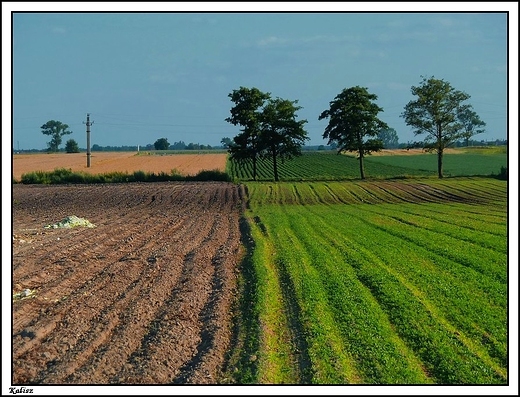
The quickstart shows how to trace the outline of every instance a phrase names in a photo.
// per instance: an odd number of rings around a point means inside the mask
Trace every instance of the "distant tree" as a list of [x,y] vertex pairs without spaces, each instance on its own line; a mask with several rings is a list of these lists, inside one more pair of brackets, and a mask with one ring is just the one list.
[[186,148],[186,144],[182,141],[178,141],[180,142],[173,142],[175,143],[170,146],[170,149],[175,150],[185,150]]
[[468,106],[461,104],[470,98],[469,94],[454,89],[449,82],[443,80],[421,76],[423,79],[419,86],[412,86],[411,91],[417,98],[407,104],[401,116],[405,119],[406,124],[414,128],[414,135],[427,134],[424,143],[424,149],[437,152],[438,177],[443,179],[443,158],[444,150],[463,136],[464,126],[459,119],[459,115],[464,113]]
[[62,136],[72,134],[72,131],[68,130],[69,126],[59,121],[51,120],[46,123],[40,127],[43,134],[48,135],[52,137],[51,141],[47,143],[49,151],[53,152],[57,152],[62,142]]
[[262,156],[272,159],[274,177],[275,181],[279,181],[278,168],[278,159],[283,161],[290,158],[301,155],[301,148],[309,138],[303,127],[307,120],[296,121],[297,116],[296,112],[302,108],[296,105],[298,101],[291,101],[277,98],[275,99],[270,99],[262,111],[260,119],[261,121],[261,130],[260,139],[262,151]]
[[222,147],[227,149],[231,146],[232,142],[232,139],[228,138],[230,137],[225,137],[221,139],[221,141]]
[[361,178],[365,179],[363,160],[365,156],[370,154],[374,151],[380,151],[383,147],[383,143],[378,139],[370,139],[370,137],[376,137],[381,130],[388,129],[388,125],[382,121],[377,117],[378,113],[384,110],[372,102],[378,98],[375,94],[369,94],[367,88],[356,86],[347,89],[343,89],[341,93],[336,96],[334,100],[330,102],[330,109],[323,111],[319,117],[319,120],[329,118],[329,123],[324,132],[323,138],[328,139],[328,145],[337,144],[338,154],[344,151],[357,152],[359,162]]
[[170,146],[169,142],[168,142],[167,138],[161,138],[157,140],[156,140],[154,144],[154,148],[157,150],[168,150]]
[[485,129],[478,127],[483,127],[487,124],[482,121],[475,111],[473,111],[471,105],[463,105],[458,110],[457,117],[458,121],[462,124],[463,128],[461,136],[465,141],[466,146],[469,146],[469,140],[474,136],[481,133],[485,133]]
[[392,128],[382,129],[377,135],[377,137],[383,144],[383,148],[388,149],[395,149],[399,147],[399,142],[397,132]]
[[270,97],[270,93],[264,93],[256,88],[251,88],[241,87],[237,90],[233,90],[228,96],[235,105],[230,110],[231,116],[225,119],[229,123],[242,126],[241,133],[235,136],[228,150],[230,154],[230,158],[236,160],[239,164],[243,164],[252,159],[253,167],[253,179],[256,180],[257,170],[257,162],[262,150],[260,138],[260,133],[261,111],[265,103]]
[[70,139],[66,142],[65,147],[66,153],[78,153],[80,152],[79,147],[77,143],[74,139]]

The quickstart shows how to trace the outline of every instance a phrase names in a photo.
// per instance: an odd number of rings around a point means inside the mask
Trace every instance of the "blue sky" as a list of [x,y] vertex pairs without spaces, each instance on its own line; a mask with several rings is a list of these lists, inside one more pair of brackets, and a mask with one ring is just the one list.
[[[378,96],[377,104],[385,110],[379,117],[397,131],[401,143],[418,139],[400,116],[406,103],[414,99],[410,91],[412,85],[419,85],[422,75],[445,79],[455,88],[471,95],[469,102],[487,125],[485,134],[477,135],[476,140],[507,139],[508,26],[506,13],[401,12],[351,13],[332,9],[328,12],[259,13],[245,8],[249,12],[235,13],[204,12],[120,13],[17,13],[13,14],[12,145],[15,149],[45,148],[50,137],[42,134],[39,126],[52,119],[67,123],[74,134],[64,137],[63,144],[70,137],[86,148],[85,119],[89,112],[93,121],[91,143],[103,146],[146,145],[164,137],[171,143],[179,141],[218,145],[222,137],[234,137],[240,129],[224,121],[233,105],[227,94],[241,86],[254,87],[278,97],[300,101],[299,119],[306,119],[311,144],[326,144],[322,137],[327,120],[318,121],[319,115],[342,89],[360,85]],[[85,6],[76,11],[92,11]],[[366,2],[363,11],[372,8]]]

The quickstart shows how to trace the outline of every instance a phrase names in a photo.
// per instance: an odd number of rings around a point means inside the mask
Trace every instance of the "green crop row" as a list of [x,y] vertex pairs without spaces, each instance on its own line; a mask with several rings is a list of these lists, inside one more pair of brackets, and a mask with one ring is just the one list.
[[[304,152],[302,156],[282,162],[278,164],[280,180],[287,181],[312,181],[345,180],[360,179],[359,161],[353,155],[338,155],[334,152],[321,152]],[[417,155],[369,156],[365,158],[364,164],[365,172],[368,178],[399,178],[437,176],[437,159],[435,154],[421,154]],[[500,175],[502,167],[507,167],[507,153],[489,154],[461,153],[444,155],[444,176],[483,176]],[[236,181],[253,181],[253,169],[252,160],[241,163],[229,159],[227,169],[231,178]],[[272,159],[259,159],[257,166],[257,181],[274,180]]]
[[260,324],[253,339],[260,341],[255,352],[258,364],[248,375],[247,383],[382,384],[505,384],[508,380],[507,289],[507,209],[505,203],[507,185],[501,181],[467,177],[466,179],[405,181],[394,182],[248,183],[249,208],[246,212],[256,246],[260,247],[252,257],[251,267],[258,276],[256,286],[260,299],[252,300]]
[[[443,170],[444,176],[458,176],[485,175],[498,174],[501,167],[507,167],[507,153],[484,154],[469,152],[470,153],[448,154],[443,154]],[[437,171],[437,156],[435,152],[430,154],[396,156],[372,156],[366,162],[377,163],[383,165],[407,168],[412,167],[415,169],[424,171],[426,173]]]
[[299,205],[320,204],[348,204],[423,203],[427,202],[436,203],[443,203],[456,206],[460,203],[496,203],[485,216],[492,215],[496,210],[500,217],[505,209],[507,194],[507,185],[504,181],[488,178],[481,178],[478,182],[471,178],[453,178],[441,180],[431,179],[396,180],[390,181],[357,181],[343,182],[333,181],[318,183],[313,182],[303,183],[277,183],[261,182],[248,184],[250,195],[250,204],[295,204]]

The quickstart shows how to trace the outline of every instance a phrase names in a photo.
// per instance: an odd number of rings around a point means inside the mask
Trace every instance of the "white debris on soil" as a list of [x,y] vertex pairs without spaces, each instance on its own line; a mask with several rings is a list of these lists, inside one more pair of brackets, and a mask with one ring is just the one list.
[[26,289],[22,291],[21,292],[13,294],[13,301],[33,297],[35,293],[35,291],[34,290]]
[[46,224],[45,228],[68,228],[79,227],[79,226],[83,227],[87,227],[92,228],[96,226],[89,221],[83,218],[80,218],[74,215],[67,217],[61,221],[55,224],[47,225]]

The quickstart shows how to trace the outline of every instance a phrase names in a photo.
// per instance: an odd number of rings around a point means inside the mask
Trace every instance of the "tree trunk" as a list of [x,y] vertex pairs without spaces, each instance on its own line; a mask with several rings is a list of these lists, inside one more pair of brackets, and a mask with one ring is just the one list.
[[441,149],[440,148],[437,152],[437,157],[438,155],[437,161],[438,159],[438,176],[439,178],[443,178],[443,150]]
[[364,169],[363,162],[363,152],[361,151],[360,150],[359,157],[360,171],[361,179],[365,179]]
[[274,178],[277,183],[279,180],[277,166],[277,158],[276,151],[274,148],[272,152],[273,154],[273,166]]

